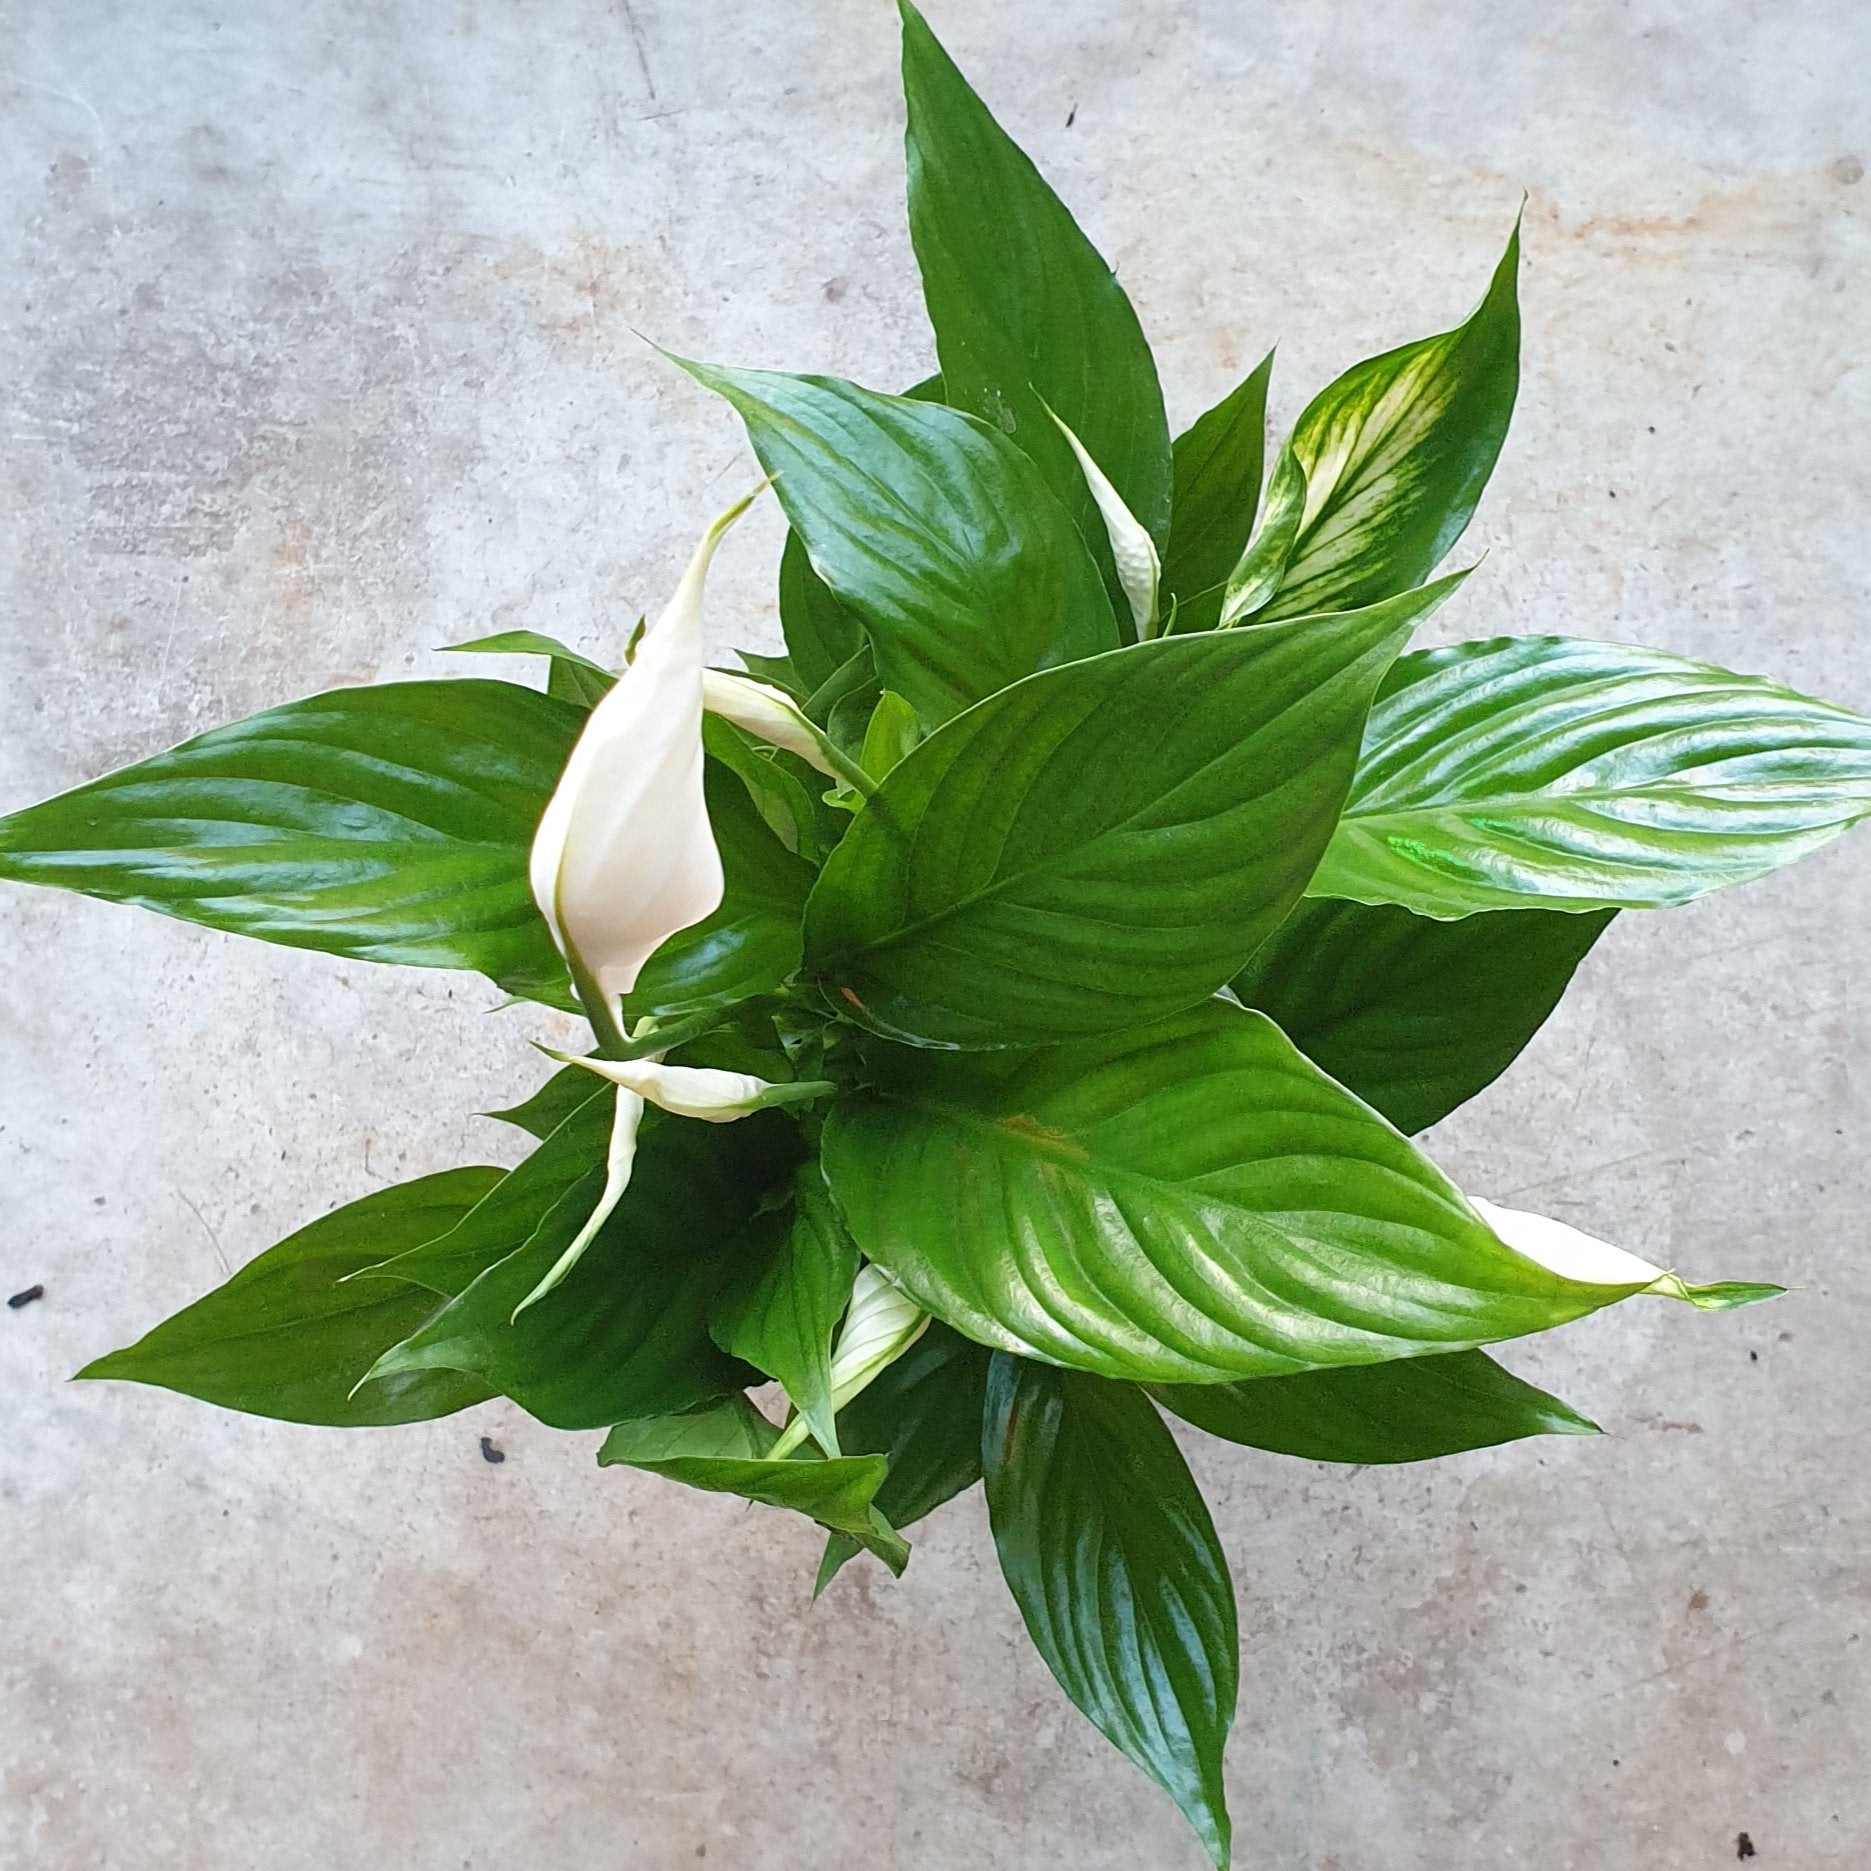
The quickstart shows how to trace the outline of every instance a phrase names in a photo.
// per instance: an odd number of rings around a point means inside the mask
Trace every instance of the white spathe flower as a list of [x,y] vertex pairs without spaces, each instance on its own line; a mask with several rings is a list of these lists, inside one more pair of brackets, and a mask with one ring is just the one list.
[[1148,530],[1135,518],[1123,498],[1070,427],[1051,409],[1048,410],[1074,453],[1094,501],[1104,521],[1118,579],[1131,610],[1139,639],[1149,639],[1156,634],[1161,567],[1156,545]]
[[820,772],[836,779],[840,775],[828,755],[826,737],[809,720],[790,696],[775,686],[741,675],[709,669],[703,674],[703,704],[706,710],[734,724],[759,740],[799,756]]
[[627,1061],[553,1055],[617,1084],[621,1093],[652,1104],[671,1114],[716,1123],[728,1123],[764,1108],[810,1100],[836,1090],[830,1081],[773,1082],[748,1074],[720,1069],[669,1065],[653,1057]]
[[533,895],[573,973],[595,987],[609,1010],[633,988],[644,964],[669,936],[706,918],[720,905],[724,890],[722,866],[704,804],[701,729],[703,702],[702,598],[706,573],[721,537],[752,501],[751,494],[717,519],[704,535],[666,608],[646,630],[630,665],[593,709],[543,815],[531,848],[530,877]]
[[1558,1220],[1528,1212],[1512,1210],[1471,1195],[1469,1203],[1505,1245],[1561,1277],[1582,1284],[1643,1288],[1671,1278],[1664,1270],[1624,1250]]
[[834,1410],[842,1408],[888,1366],[910,1348],[928,1327],[929,1314],[881,1269],[868,1263],[857,1272],[843,1326],[830,1361],[831,1393]]

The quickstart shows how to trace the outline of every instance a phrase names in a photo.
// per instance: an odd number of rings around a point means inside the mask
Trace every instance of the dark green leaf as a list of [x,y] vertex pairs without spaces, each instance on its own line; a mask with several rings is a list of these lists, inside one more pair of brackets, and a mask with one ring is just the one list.
[[676,1413],[748,1382],[747,1368],[722,1354],[708,1337],[705,1323],[756,1205],[798,1158],[798,1130],[775,1111],[722,1126],[672,1119],[642,1132],[631,1182],[616,1210],[563,1281],[538,1303],[513,1316],[590,1216],[605,1183],[601,1151],[547,1213],[521,1247],[489,1267],[420,1330],[378,1359],[372,1378],[436,1369],[460,1371],[497,1390],[550,1426],[568,1429],[603,1427],[631,1418]]
[[1028,159],[998,126],[913,7],[902,8],[910,227],[948,400],[1014,437],[1037,463],[1103,561],[1105,531],[1079,467],[1052,414],[1069,426],[1161,549],[1167,537],[1171,496],[1171,453],[1157,371],[1133,308],[1111,270]]
[[801,702],[811,690],[803,684],[789,655],[771,656],[737,648],[735,653],[747,673],[754,678],[779,689]]
[[782,1384],[821,1448],[830,1456],[840,1453],[831,1395],[831,1340],[849,1301],[858,1266],[858,1252],[831,1205],[817,1163],[809,1163],[797,1179],[793,1209],[755,1219],[755,1232],[761,1237],[715,1307],[710,1330],[722,1348]]
[[1304,523],[1277,595],[1263,614],[1269,619],[1368,604],[1423,582],[1452,547],[1471,518],[1505,439],[1518,386],[1519,318],[1516,291],[1520,233],[1517,226],[1479,308],[1457,329],[1365,361],[1342,376],[1307,406],[1290,441],[1308,483]]
[[1298,899],[1336,822],[1370,695],[1413,624],[1445,594],[1440,586],[1374,610],[1280,628],[1157,639],[1028,679],[945,725],[893,770],[828,860],[806,910],[808,965],[875,1030],[934,1046],[999,1047],[1136,1024],[1205,998],[1236,972]]
[[781,626],[790,659],[808,698],[857,653],[864,638],[860,619],[839,600],[812,567],[800,533],[789,528],[781,555],[778,590]]
[[816,865],[848,825],[848,818],[822,803],[827,780],[795,755],[759,744],[748,733],[721,717],[705,713],[702,736],[707,753],[739,776],[762,819],[789,852],[795,852]]
[[801,1512],[836,1533],[872,1550],[899,1574],[910,1550],[871,1504],[885,1475],[885,1463],[877,1455],[837,1459],[764,1460],[777,1432],[743,1395],[689,1413],[621,1423],[612,1428],[599,1453],[600,1465],[630,1465],[709,1492],[731,1493],[753,1501]]
[[[893,1527],[907,1529],[980,1479],[982,1402],[989,1353],[935,1320],[909,1350],[887,1367],[838,1414],[840,1446],[853,1453],[878,1453],[887,1457],[890,1472],[876,1495],[876,1505]],[[858,1549],[858,1543],[835,1534],[829,1541],[815,1588],[815,1596]]]
[[1034,670],[1092,655],[1117,644],[1116,625],[1094,565],[1067,511],[1045,486],[1032,462],[1006,437],[973,417],[942,406],[873,392],[839,380],[684,363],[694,377],[733,403],[819,578],[864,622],[883,684],[903,694],[930,727]]
[[0,821],[0,878],[52,885],[276,942],[366,960],[480,970],[513,994],[570,1004],[564,969],[531,896],[526,866],[533,832],[579,729],[580,711],[516,684],[457,679],[340,690],[284,706],[222,728]]
[[1163,1386],[1154,1395],[1174,1414],[1227,1441],[1314,1461],[1359,1464],[1408,1463],[1487,1447],[1538,1435],[1592,1435],[1597,1427],[1556,1398],[1515,1377],[1479,1350],[1238,1383]]
[[516,1127],[543,1142],[567,1119],[597,1098],[602,1088],[589,1071],[573,1066],[564,1066],[524,1100],[513,1106],[483,1113],[487,1117]]
[[1475,641],[1411,655],[1397,664],[1372,715],[1346,814],[1309,890],[1318,896],[1400,904],[1423,915],[1453,920],[1484,909],[1664,907],[1763,875],[1828,843],[1871,810],[1871,721],[1770,682],[1648,650],[1556,636]]
[[1238,1695],[1238,1634],[1232,1581],[1207,1508],[1172,1437],[1142,1391],[997,1355],[988,1380],[982,1452],[987,1499],[1000,1565],[1034,1643],[1067,1696],[1108,1739],[1170,1795],[1218,1868],[1230,1863],[1230,1828],[1223,1783],[1223,1754]]
[[513,630],[443,647],[450,652],[544,656],[550,659],[547,694],[589,710],[616,682],[616,674],[550,636],[528,630]]
[[1271,351],[1229,396],[1197,420],[1174,444],[1174,499],[1171,528],[1163,559],[1162,589],[1175,603],[1178,632],[1213,628],[1219,614],[1221,588],[1247,546],[1258,507],[1264,463],[1266,397],[1273,359]]
[[1033,1053],[935,1056],[876,1048],[873,1088],[844,1097],[825,1122],[824,1172],[859,1247],[932,1312],[977,1342],[1117,1378],[1175,1383],[1257,1377],[1470,1347],[1559,1325],[1637,1290],[1565,1280],[1505,1247],[1417,1148],[1302,1057],[1265,1016],[1214,999],[1156,1026]]
[[624,1006],[631,1023],[648,1014],[665,1020],[709,1008],[727,1007],[774,990],[800,966],[801,917],[814,876],[812,865],[788,850],[765,820],[746,783],[719,759],[706,759],[704,785],[707,810],[724,869],[724,897],[719,907],[701,922],[672,935],[648,960]]
[[474,1167],[446,1171],[377,1192],[322,1217],[261,1254],[227,1281],[126,1348],[96,1360],[78,1374],[79,1378],[125,1380],[164,1387],[233,1410],[290,1421],[348,1427],[403,1423],[443,1416],[486,1398],[491,1391],[471,1379],[446,1371],[409,1374],[351,1395],[352,1388],[382,1352],[418,1328],[437,1306],[436,1295],[420,1287],[383,1280],[345,1282],[348,1275],[449,1231],[503,1179],[498,1168]]
[[1424,1130],[1485,1088],[1507,1068],[1553,1011],[1576,969],[1615,913],[1577,914],[1535,911],[1440,922],[1394,907],[1307,898],[1231,984],[1240,1000],[1269,1014],[1305,1055],[1408,1133]]

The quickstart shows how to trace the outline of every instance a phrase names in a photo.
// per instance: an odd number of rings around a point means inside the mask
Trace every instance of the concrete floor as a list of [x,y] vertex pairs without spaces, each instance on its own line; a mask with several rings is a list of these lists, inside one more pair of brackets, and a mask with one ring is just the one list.
[[[44,1282],[44,1302],[0,1317],[0,1863],[26,1871],[474,1871],[1195,1866],[1170,1808],[1064,1705],[1016,1626],[974,1501],[931,1526],[902,1585],[855,1567],[812,1609],[813,1535],[782,1517],[591,1464],[595,1438],[550,1435],[505,1406],[413,1429],[349,1435],[259,1424],[154,1392],[62,1382],[333,1201],[510,1146],[472,1111],[530,1084],[540,1022],[475,980],[341,964],[10,887],[0,912],[0,1290]],[[632,327],[698,355],[908,382],[929,360],[902,221],[892,18],[880,0],[749,6],[620,0],[365,8],[334,0],[21,0],[0,8],[5,599],[0,626],[0,808],[21,804],[210,725],[320,687],[451,667],[435,644],[524,625],[604,650],[667,587],[697,526],[753,474],[731,419],[636,342]],[[1625,918],[1514,1075],[1438,1133],[1438,1154],[1475,1189],[1580,1221],[1695,1275],[1775,1277],[1803,1290],[1730,1319],[1634,1304],[1514,1355],[1614,1432],[1387,1473],[1331,1471],[1213,1446],[1193,1451],[1241,1583],[1245,1689],[1230,1773],[1243,1865],[1259,1871],[1689,1871],[1737,1860],[1796,1871],[1871,1863],[1869,1256],[1871,833],[1777,879],[1663,921]],[[1857,0],[1225,5],[1225,0],[937,0],[935,23],[1121,268],[1160,349],[1174,421],[1188,420],[1278,338],[1278,414],[1347,362],[1463,313],[1528,190],[1526,388],[1514,437],[1472,541],[1491,550],[1443,634],[1549,629],[1658,643],[1871,707],[1866,558],[1871,29]],[[771,642],[772,513],[731,542],[717,587],[720,641]]]

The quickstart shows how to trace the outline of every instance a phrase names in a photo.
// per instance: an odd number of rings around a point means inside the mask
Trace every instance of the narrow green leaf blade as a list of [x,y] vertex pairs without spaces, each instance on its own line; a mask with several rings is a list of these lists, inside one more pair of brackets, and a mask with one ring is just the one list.
[[573,1066],[563,1066],[529,1096],[515,1105],[480,1114],[494,1120],[509,1124],[543,1142],[568,1118],[599,1097],[601,1088],[589,1071]]
[[214,928],[357,959],[478,970],[515,995],[569,1004],[564,968],[530,894],[526,865],[533,831],[580,727],[579,709],[516,685],[481,679],[388,684],[329,692],[233,723],[0,821],[0,878],[57,886],[109,901],[129,903]]
[[870,1088],[844,1097],[826,1119],[824,1172],[858,1245],[934,1314],[977,1342],[1117,1379],[1196,1383],[1269,1376],[1475,1346],[1556,1326],[1642,1289],[1566,1280],[1505,1247],[1440,1171],[1401,1135],[1304,1058],[1265,1016],[1213,999],[1155,1026],[1031,1053],[933,1056],[877,1047]]
[[1407,1133],[1423,1131],[1481,1091],[1505,1071],[1553,1011],[1576,969],[1616,913],[1527,912],[1439,922],[1396,907],[1311,898],[1302,902],[1230,985],[1241,1002],[1266,1012],[1305,1055]]
[[1115,621],[1092,560],[1069,515],[1019,448],[976,418],[939,405],[872,392],[839,380],[684,363],[686,370],[737,408],[788,520],[805,544],[812,568],[839,600],[862,619],[874,647],[878,676],[933,726],[1031,671],[1097,653],[1117,644]]
[[349,1427],[413,1422],[451,1414],[492,1394],[486,1386],[454,1372],[424,1372],[405,1375],[351,1396],[352,1388],[382,1352],[417,1329],[437,1307],[436,1295],[420,1287],[382,1280],[346,1282],[352,1273],[448,1232],[503,1179],[498,1168],[472,1167],[447,1171],[378,1191],[316,1220],[255,1258],[221,1286],[154,1328],[135,1344],[94,1361],[77,1374],[83,1379],[117,1379],[167,1388],[231,1410],[293,1422]]
[[1871,810],[1871,721],[1771,682],[1645,649],[1551,636],[1476,641],[1413,654],[1400,660],[1371,715],[1356,782],[1310,893],[1406,907],[1421,915],[1453,920],[1486,909],[1664,908],[1757,877],[1826,845]]
[[1072,429],[1160,548],[1167,538],[1171,492],[1171,453],[1159,379],[1136,315],[1115,275],[1029,160],[1000,128],[913,7],[902,6],[910,227],[948,400],[1011,435],[1036,462],[1089,541],[1103,541],[1103,527],[1075,459],[1047,408]]
[[1544,1434],[1593,1435],[1598,1428],[1565,1403],[1518,1378],[1478,1350],[1238,1383],[1159,1386],[1153,1394],[1169,1411],[1220,1439],[1313,1461],[1369,1465],[1417,1462]]
[[1224,400],[1202,415],[1174,444],[1174,499],[1170,532],[1163,559],[1164,612],[1173,597],[1177,632],[1214,628],[1219,615],[1221,589],[1248,544],[1259,504],[1264,465],[1266,401],[1274,354],[1270,352]]
[[1137,1024],[1203,999],[1233,975],[1298,900],[1336,823],[1369,699],[1414,622],[1446,594],[1445,585],[1366,611],[1273,629],[1162,638],[1027,679],[945,725],[895,767],[826,863],[806,908],[807,965],[874,1030],[930,1046],[999,1047]]
[[528,630],[512,630],[442,647],[452,653],[539,655],[550,659],[547,694],[588,710],[616,683],[615,673],[550,636]]
[[1223,1754],[1238,1695],[1238,1628],[1231,1577],[1208,1511],[1178,1448],[1143,1391],[996,1355],[988,1381],[982,1450],[987,1499],[1000,1565],[1034,1643],[1066,1695],[1111,1742],[1170,1795],[1218,1868],[1230,1863],[1230,1826],[1223,1782]]
[[751,1258],[744,1272],[731,1283],[714,1310],[710,1331],[722,1348],[782,1384],[821,1448],[830,1456],[841,1453],[832,1402],[830,1365],[832,1337],[850,1299],[860,1257],[831,1204],[816,1162],[808,1164],[797,1178],[792,1211],[757,1220],[767,1237],[765,1255]]
[[1520,324],[1516,288],[1520,233],[1517,225],[1479,308],[1457,329],[1359,363],[1315,398],[1299,419],[1290,442],[1307,480],[1307,500],[1297,545],[1276,595],[1263,613],[1267,619],[1368,604],[1420,583],[1431,574],[1468,524],[1504,443],[1518,389]]

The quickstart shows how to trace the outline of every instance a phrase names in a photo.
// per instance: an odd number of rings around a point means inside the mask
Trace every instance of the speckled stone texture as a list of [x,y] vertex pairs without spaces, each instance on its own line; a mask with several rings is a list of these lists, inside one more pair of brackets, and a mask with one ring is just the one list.
[[[560,1029],[473,979],[338,963],[11,886],[0,899],[0,1289],[46,1286],[40,1303],[0,1314],[0,1863],[24,1871],[687,1871],[1194,1868],[1200,1857],[1166,1803],[1067,1707],[1022,1638],[974,1499],[938,1517],[901,1585],[855,1566],[812,1608],[813,1533],[783,1516],[592,1465],[596,1437],[550,1435],[505,1405],[411,1429],[347,1434],[265,1425],[151,1391],[63,1382],[325,1206],[456,1161],[512,1160],[510,1135],[469,1116],[536,1080],[526,1041]],[[451,668],[437,644],[528,625],[604,652],[669,585],[699,524],[754,477],[734,422],[632,334],[705,356],[907,383],[930,362],[902,217],[893,18],[881,0],[359,6],[338,0],[25,0],[2,8],[0,808],[9,809],[224,720],[321,687]],[[1214,1445],[1193,1449],[1241,1587],[1244,1687],[1230,1774],[1242,1865],[1261,1871],[1684,1871],[1734,1863],[1745,1830],[1765,1871],[1870,1863],[1869,1128],[1871,833],[1779,877],[1668,919],[1624,918],[1516,1071],[1431,1140],[1470,1187],[1577,1221],[1698,1276],[1776,1277],[1799,1292],[1729,1319],[1636,1303],[1510,1355],[1612,1432],[1389,1472],[1328,1470]],[[1516,431],[1465,555],[1487,561],[1435,626],[1443,636],[1548,630],[1631,639],[1740,666],[1867,708],[1869,33],[1859,0],[1226,4],[1224,0],[941,0],[935,25],[1120,267],[1159,349],[1178,427],[1279,340],[1276,415],[1356,357],[1447,325],[1473,302],[1526,190],[1526,379]],[[717,640],[773,644],[771,508],[725,550],[712,611]]]

